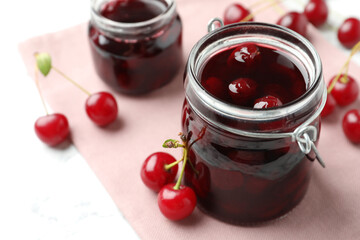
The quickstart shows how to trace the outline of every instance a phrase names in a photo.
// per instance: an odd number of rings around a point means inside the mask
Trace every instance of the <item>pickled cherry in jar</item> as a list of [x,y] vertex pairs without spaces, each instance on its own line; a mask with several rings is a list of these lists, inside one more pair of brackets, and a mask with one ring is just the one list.
[[96,72],[102,80],[115,89],[122,93],[135,95],[148,93],[157,89],[169,83],[176,75],[182,64],[182,24],[179,16],[176,11],[176,6],[174,0],[92,0],[91,19],[89,23],[88,34],[93,61]]
[[[321,63],[318,55],[311,44],[301,36],[284,28],[265,23],[241,23],[234,25],[226,26],[211,32],[199,41],[191,51],[186,70],[184,85],[186,98],[183,106],[182,117],[183,131],[194,141],[189,152],[190,165],[186,167],[185,182],[195,190],[198,198],[198,207],[204,212],[220,220],[235,224],[245,224],[262,222],[283,216],[300,203],[306,193],[311,176],[311,170],[316,156],[313,149],[317,143],[320,130],[320,121],[319,114],[323,106],[322,102],[326,99],[326,90],[322,75]],[[298,136],[300,132],[311,140],[311,151],[304,153],[294,136]]]

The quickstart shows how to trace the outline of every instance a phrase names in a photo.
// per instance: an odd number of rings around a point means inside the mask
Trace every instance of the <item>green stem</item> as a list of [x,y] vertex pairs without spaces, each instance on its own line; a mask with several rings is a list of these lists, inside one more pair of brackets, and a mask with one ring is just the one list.
[[193,144],[200,140],[202,138],[198,138],[192,142],[189,146],[189,150],[191,148]]
[[172,188],[175,190],[179,190],[181,183],[184,173],[187,160],[187,148],[185,147],[183,151],[183,161],[184,159],[181,172],[179,177],[177,181],[175,186]]
[[166,164],[164,167],[166,171],[167,171],[173,167],[174,166],[180,163],[183,159],[183,158],[180,159],[170,164]]
[[194,171],[196,175],[199,175],[199,171],[197,170],[196,169],[193,165],[191,161],[189,161],[190,166],[193,171]]
[[259,9],[253,13],[248,14],[245,18],[240,21],[240,22],[244,22],[248,21],[255,16],[267,9],[273,6],[278,6],[280,2],[286,1],[284,0],[273,0],[271,3]]
[[48,115],[49,115],[44,99],[40,88],[38,73],[39,73],[39,70],[37,66],[35,66],[35,81],[40,97],[44,108],[47,116]]
[[330,85],[327,90],[328,94],[331,93],[331,92],[335,86],[335,85],[339,80],[341,75],[344,73],[344,77],[343,77],[345,81],[341,80],[343,83],[346,83],[347,80],[348,82],[347,78],[349,67],[352,58],[359,50],[360,52],[360,40],[353,48],[351,51],[351,53],[344,65],[342,67],[340,71],[336,76],[335,78]]
[[76,82],[70,78],[61,71],[53,66],[52,65],[52,69],[62,76],[73,84],[81,90],[86,94],[89,96],[92,94],[89,92],[81,86]]

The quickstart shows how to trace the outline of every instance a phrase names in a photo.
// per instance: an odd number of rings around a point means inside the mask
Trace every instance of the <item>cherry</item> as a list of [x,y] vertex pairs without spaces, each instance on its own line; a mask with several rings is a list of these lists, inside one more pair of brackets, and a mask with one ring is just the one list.
[[336,102],[332,94],[328,94],[326,102],[324,107],[321,113],[321,117],[323,117],[323,118],[331,114],[334,110],[336,106]]
[[156,17],[162,13],[162,7],[156,5],[150,4],[146,1],[140,0],[133,1],[125,0],[114,0],[112,1],[108,1],[104,4],[100,10],[100,14],[104,17],[111,20],[118,22],[130,23],[146,21]]
[[314,26],[318,27],[322,25],[326,22],[328,15],[328,8],[325,0],[310,0],[306,6],[305,7],[304,13],[310,23],[311,22]]
[[268,108],[277,107],[282,105],[282,103],[279,98],[269,95],[264,97],[256,99],[254,104],[254,108],[257,109],[264,109]]
[[252,151],[244,150],[236,149],[238,150],[230,151],[227,155],[230,160],[236,162],[248,165],[260,165],[264,163],[266,159],[265,158],[265,152],[261,151]]
[[203,85],[208,92],[218,98],[224,98],[226,93],[226,86],[223,81],[218,78],[214,77],[210,77],[203,82]]
[[354,143],[360,143],[360,111],[356,109],[354,109],[349,111],[345,114],[342,124],[343,130],[347,138]]
[[[246,8],[240,4],[238,4],[234,3],[227,7],[224,13],[224,24],[226,25],[235,23],[239,22],[249,15],[250,13],[250,11]],[[247,21],[253,21],[254,19],[252,18]]]
[[338,38],[342,45],[348,48],[352,48],[356,43],[360,41],[360,20],[356,18],[351,17],[351,18],[346,19],[340,26],[338,30]]
[[79,84],[73,80],[60,70],[51,64],[51,59],[49,54],[45,53],[36,54],[37,64],[37,68],[42,72],[45,77],[51,69],[53,70],[78,88],[82,91],[89,96],[86,101],[85,108],[87,114],[92,121],[96,124],[100,126],[104,126],[113,122],[117,118],[118,110],[117,104],[115,99],[110,93],[106,92],[100,92],[93,94],[91,94],[84,88]]
[[161,190],[158,195],[158,205],[160,210],[165,217],[171,220],[177,221],[185,218],[189,216],[193,211],[196,205],[197,199],[196,201],[196,196],[193,190],[187,186],[181,185],[179,189],[177,190],[174,189],[175,184],[171,183],[164,186]]
[[307,28],[308,21],[305,15],[303,13],[293,12],[295,11],[291,12],[290,12],[281,17],[277,22],[277,24],[288,28],[304,36],[306,36]]
[[62,114],[58,113],[48,115],[38,118],[35,123],[35,131],[40,140],[50,146],[54,146],[59,144],[61,143],[68,138],[69,132],[69,126],[67,118]]
[[283,86],[279,84],[273,83],[269,83],[264,86],[263,90],[266,95],[270,95],[275,97],[279,99],[280,99],[281,102],[286,102],[289,97],[289,91]]
[[[196,172],[193,172],[191,180],[192,185],[197,196],[199,196],[205,198],[210,191],[210,173],[209,169],[204,163],[200,162],[196,164],[195,168]],[[190,169],[190,171],[195,171],[191,169]]]
[[178,165],[175,165],[168,170],[165,169],[165,166],[174,162],[177,160],[171,155],[167,153],[163,152],[156,152],[147,157],[142,166],[140,175],[143,182],[147,187],[155,191],[155,192],[159,192],[163,186],[174,181],[178,170]]
[[239,171],[230,171],[218,168],[213,168],[211,176],[211,180],[212,186],[225,191],[229,191],[233,190],[237,188],[241,188],[243,186],[244,178],[243,174]]
[[241,71],[242,70],[248,72],[255,69],[255,68],[259,63],[261,59],[261,55],[259,49],[256,45],[257,44],[249,43],[244,43],[234,49],[234,50],[229,57],[227,61],[227,65],[229,66],[236,67],[242,67]]
[[90,95],[86,101],[86,111],[90,119],[96,124],[100,126],[104,126],[111,123],[117,118],[118,110],[117,104],[115,98],[110,93],[104,92],[99,92],[94,94]]
[[251,194],[262,194],[265,190],[270,184],[269,180],[261,178],[249,176],[247,176],[247,180],[244,185],[246,191]]
[[253,80],[249,78],[238,78],[230,83],[228,89],[229,89],[229,93],[234,103],[241,105],[246,105],[246,104],[256,93],[257,87],[257,83]]
[[[338,105],[343,106],[349,105],[357,99],[359,92],[359,88],[357,82],[351,76],[347,75],[347,77],[343,74],[341,74],[339,79],[334,86],[334,88],[330,91]],[[334,81],[336,77],[333,77],[330,82],[329,85]]]

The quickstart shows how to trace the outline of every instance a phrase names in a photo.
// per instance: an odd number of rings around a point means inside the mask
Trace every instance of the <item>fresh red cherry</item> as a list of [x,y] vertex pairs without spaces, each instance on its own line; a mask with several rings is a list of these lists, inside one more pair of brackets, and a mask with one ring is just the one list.
[[172,184],[168,184],[164,186],[161,190],[158,195],[158,205],[160,210],[165,217],[171,220],[177,221],[185,218],[189,216],[193,211],[196,205],[197,200],[194,191],[190,188],[181,184],[178,190],[173,189],[175,185],[173,182]]
[[351,17],[351,18],[346,19],[340,26],[338,30],[338,39],[341,43],[344,46],[348,48],[352,48],[356,43],[360,41],[360,20],[356,18]]
[[342,122],[343,130],[347,138],[354,143],[360,143],[360,111],[356,109],[355,109],[348,111],[345,115]]
[[314,26],[318,27],[322,25],[326,22],[328,15],[328,8],[325,0],[310,0],[306,6],[305,7],[304,13],[310,23],[311,22]]
[[110,93],[104,92],[99,92],[89,96],[86,102],[86,111],[90,119],[96,124],[100,126],[104,126],[113,122],[117,117],[118,113],[118,109],[116,101],[114,97]]
[[305,15],[303,13],[293,12],[295,11],[291,12],[290,12],[281,17],[277,22],[277,24],[288,28],[304,36],[306,36],[307,28],[308,21]]
[[[227,7],[224,13],[224,24],[226,25],[235,23],[239,22],[249,15],[250,13],[250,11],[240,4],[238,4],[234,3]],[[252,18],[247,21],[253,21],[254,19]]]
[[321,113],[321,117],[323,117],[323,118],[329,115],[334,111],[336,106],[336,102],[333,96],[331,95],[333,94],[328,94],[326,102],[324,107]]
[[68,136],[70,131],[69,128],[68,120],[67,119],[63,114],[55,113],[38,118],[35,123],[35,131],[40,140],[50,146],[54,146],[59,144],[66,140]]
[[227,65],[231,67],[236,67],[241,68],[242,71],[244,71],[248,72],[252,70],[254,70],[261,60],[261,55],[259,49],[256,44],[252,43],[244,43],[235,48],[234,50],[229,57],[227,61]]
[[255,96],[257,88],[257,83],[253,80],[249,78],[238,78],[230,83],[228,89],[229,89],[229,93],[234,103],[238,104],[239,105],[245,105]]
[[204,81],[202,85],[204,86],[207,91],[216,97],[221,99],[225,97],[227,91],[226,90],[226,86],[223,81],[218,78],[214,77],[210,77]]
[[282,103],[279,98],[269,95],[264,97],[256,99],[254,104],[254,108],[257,109],[264,109],[268,108],[277,107],[282,105]]
[[178,170],[178,164],[172,167],[168,170],[165,169],[165,165],[171,164],[177,160],[171,155],[167,153],[163,152],[156,152],[147,157],[142,166],[141,171],[141,178],[144,184],[149,188],[155,191],[155,192],[159,192],[163,186],[174,181]]
[[[347,75],[347,78],[342,74],[339,79],[336,83],[334,87],[331,91],[331,93],[333,96],[338,105],[343,106],[344,106],[348,105],[352,103],[357,99],[359,92],[359,87],[356,81],[351,76]],[[333,77],[330,82],[329,85],[334,81],[335,77]]]

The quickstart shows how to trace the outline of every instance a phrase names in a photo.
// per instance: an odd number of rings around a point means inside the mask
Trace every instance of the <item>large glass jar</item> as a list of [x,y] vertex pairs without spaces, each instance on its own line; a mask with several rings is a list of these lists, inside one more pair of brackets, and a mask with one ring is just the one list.
[[176,11],[176,5],[174,0],[135,0],[131,1],[117,0],[92,0],[91,17],[89,24],[88,34],[92,56],[95,68],[100,78],[115,89],[126,94],[144,94],[159,88],[171,81],[178,71],[182,64],[182,24],[179,16]]
[[[240,23],[219,28],[211,32],[201,39],[193,48],[190,54],[186,68],[184,84],[186,97],[183,108],[182,123],[183,130],[190,139],[189,162],[186,168],[185,177],[185,183],[194,189],[198,198],[198,207],[207,214],[223,221],[235,224],[245,224],[265,221],[277,218],[284,215],[292,209],[303,199],[309,184],[313,162],[316,159],[323,164],[316,147],[320,131],[320,113],[326,101],[326,89],[323,79],[321,61],[313,46],[305,38],[290,30],[279,26],[263,23]],[[256,109],[244,108],[227,103],[209,94],[201,84],[199,75],[207,61],[218,52],[237,44],[247,42],[257,43],[269,46],[283,52],[302,65],[306,76],[306,91],[302,96],[291,102],[280,107],[267,109]]]

